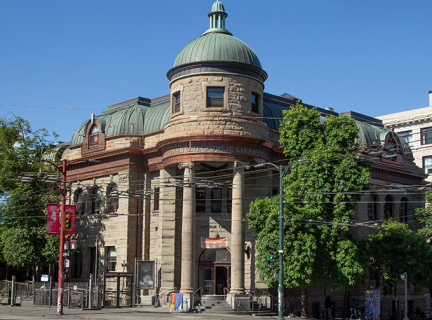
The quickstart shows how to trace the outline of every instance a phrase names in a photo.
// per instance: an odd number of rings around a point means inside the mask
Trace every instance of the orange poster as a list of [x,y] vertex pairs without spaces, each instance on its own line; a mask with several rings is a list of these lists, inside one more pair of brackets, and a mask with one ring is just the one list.
[[171,295],[170,305],[170,309],[174,309],[176,295],[175,293]]

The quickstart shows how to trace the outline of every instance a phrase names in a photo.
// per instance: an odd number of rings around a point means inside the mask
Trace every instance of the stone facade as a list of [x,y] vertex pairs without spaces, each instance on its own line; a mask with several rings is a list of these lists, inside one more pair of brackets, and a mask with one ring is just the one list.
[[[74,143],[63,156],[69,161],[68,173],[72,194],[70,201],[78,206],[77,227],[79,245],[82,249],[82,259],[74,262],[71,278],[85,281],[91,273],[97,273],[97,280],[100,285],[105,272],[136,272],[135,260],[155,261],[154,289],[138,291],[143,296],[180,290],[187,297],[202,287],[204,294],[223,294],[222,289],[227,288],[232,296],[247,297],[250,291],[275,293],[274,289],[266,287],[256,267],[256,242],[245,218],[250,204],[254,199],[275,195],[279,189],[279,175],[271,170],[260,171],[252,169],[255,164],[267,162],[287,163],[282,150],[278,148],[279,123],[284,111],[297,102],[288,95],[278,96],[264,93],[264,82],[267,77],[255,55],[250,64],[237,52],[237,60],[193,60],[169,70],[170,94],[153,100],[140,97],[110,106],[103,114],[86,121],[77,131],[73,138]],[[354,219],[370,224],[389,216],[399,218],[402,207],[408,224],[413,225],[412,213],[415,206],[421,206],[422,197],[408,193],[388,194],[379,190],[391,184],[417,185],[423,183],[423,176],[408,155],[399,155],[396,160],[377,159],[372,170],[371,188],[376,194],[377,206],[371,209],[370,194],[365,194],[358,205]],[[343,295],[322,288],[310,287],[310,309],[318,309],[324,295],[331,294],[339,311]],[[208,88],[224,88],[217,107],[208,105]],[[299,309],[299,290],[287,290],[291,311],[297,313]],[[353,228],[352,232],[359,238],[365,238],[371,231],[363,228]],[[363,288],[352,288],[351,297],[361,302]],[[386,140],[394,138],[390,130],[375,127]],[[229,34],[223,27],[210,32]],[[317,108],[324,115],[337,113]],[[95,125],[99,130],[97,135],[90,135]],[[374,285],[372,281],[366,280],[366,286]],[[239,40],[232,40],[235,45]]]

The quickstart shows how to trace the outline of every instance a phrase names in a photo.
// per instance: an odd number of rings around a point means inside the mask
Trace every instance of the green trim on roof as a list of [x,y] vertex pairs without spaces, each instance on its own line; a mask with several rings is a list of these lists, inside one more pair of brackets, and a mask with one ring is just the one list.
[[[104,132],[106,137],[122,134],[128,134],[132,135],[137,134],[144,134],[162,129],[169,120],[169,110],[170,102],[165,99],[150,106],[144,106],[137,104],[118,110],[114,110],[95,117],[95,119],[98,119],[103,127],[102,132]],[[87,120],[77,129],[72,138],[71,145],[78,145],[82,143],[86,132],[87,125],[90,120]]]

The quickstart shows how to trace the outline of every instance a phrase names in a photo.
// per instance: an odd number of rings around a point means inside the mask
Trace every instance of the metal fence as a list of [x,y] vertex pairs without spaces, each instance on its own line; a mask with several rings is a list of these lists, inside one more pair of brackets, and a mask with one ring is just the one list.
[[11,281],[2,280],[1,282],[0,280],[0,304],[9,304],[10,302],[9,298],[10,296],[11,285]]

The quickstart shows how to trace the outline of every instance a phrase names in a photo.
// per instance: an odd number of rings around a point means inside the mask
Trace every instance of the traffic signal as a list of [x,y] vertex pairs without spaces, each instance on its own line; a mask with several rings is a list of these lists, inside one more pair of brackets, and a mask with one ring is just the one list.
[[268,261],[270,266],[273,266],[274,264],[274,248],[273,246],[269,246],[269,259]]
[[73,220],[73,218],[72,214],[68,213],[66,213],[65,220],[65,230],[68,231],[72,231],[73,223],[72,218]]

